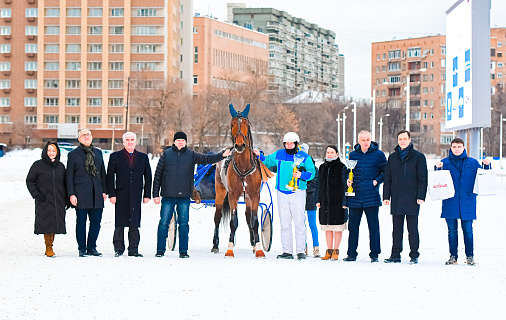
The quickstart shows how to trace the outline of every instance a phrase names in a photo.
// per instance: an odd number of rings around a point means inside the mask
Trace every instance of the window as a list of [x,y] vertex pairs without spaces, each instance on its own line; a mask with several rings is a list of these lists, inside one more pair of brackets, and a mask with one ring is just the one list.
[[25,44],[25,53],[37,53],[37,44]]
[[386,66],[382,66],[382,72],[386,72],[387,71],[387,67]]
[[501,73],[497,73],[497,78],[502,78],[503,76],[503,74]]
[[102,44],[89,44],[88,47],[88,52],[91,53],[101,53],[102,51]]
[[441,53],[442,55],[446,55],[446,46],[442,46],[441,49]]
[[45,115],[44,118],[44,123],[58,123],[58,116],[56,115]]
[[26,17],[38,17],[38,9],[36,8],[26,8],[25,13]]
[[[133,51],[136,53],[156,53],[157,51],[157,45],[151,44],[138,44],[140,45],[135,45],[135,47]],[[158,47],[158,51],[160,51],[161,47],[159,45]]]
[[502,52],[497,52],[497,57],[502,57]]
[[11,9],[9,8],[3,8],[1,9],[0,10],[0,18],[7,18],[11,17]]
[[195,47],[194,50],[194,63],[198,63],[198,47]]
[[79,106],[80,104],[80,98],[66,98],[66,106]]
[[101,71],[102,69],[102,62],[88,62],[88,66],[87,70],[90,71]]
[[431,62],[430,67],[430,68],[434,68],[434,62]]
[[110,16],[115,17],[123,17],[124,15],[124,8],[111,8],[110,11]]
[[428,80],[428,75],[423,75],[423,79],[422,77],[423,81],[423,82],[427,82]]
[[400,83],[401,81],[401,76],[399,75],[392,75],[394,76],[389,76],[389,81],[387,82],[392,83]]
[[0,118],[0,123],[4,124],[11,123],[10,120],[10,116],[8,115],[1,115]]
[[392,50],[394,51],[389,51],[389,59],[399,59],[401,56],[401,51],[399,50]]
[[80,53],[81,51],[81,45],[79,44],[67,44],[66,52],[69,53]]
[[428,62],[423,62],[423,68],[427,68],[428,66]]
[[377,54],[376,57],[377,61],[380,61],[380,54]]
[[58,106],[59,104],[59,98],[45,98],[44,105],[47,106]]
[[45,62],[44,65],[44,70],[49,71],[58,71],[59,69],[59,62]]
[[88,98],[87,101],[88,101],[87,105],[90,106],[101,106],[102,104],[102,99],[100,98]]
[[491,48],[491,57],[495,57],[496,53],[496,49],[495,48]]
[[503,63],[502,62],[498,62],[497,64],[497,68],[503,68]]
[[111,26],[109,29],[109,34],[112,35],[123,35],[124,33],[124,27],[122,26]]
[[[427,94],[428,92],[428,87],[423,87],[423,94]],[[424,105],[426,105],[425,103]]]
[[415,111],[417,112],[411,112],[410,117],[410,119],[416,120],[420,120],[421,115],[420,111]]
[[123,80],[109,80],[109,88],[112,89],[122,89],[123,87]]
[[419,47],[415,48],[409,48],[407,51],[407,56],[410,57],[420,57],[421,55],[421,48]]
[[60,34],[60,30],[59,26],[46,26],[45,29],[45,34],[48,35],[58,35]]
[[81,8],[67,8],[67,16],[70,17],[81,17]]
[[382,90],[381,93],[382,96],[386,96],[386,90]]
[[0,53],[10,53],[11,51],[11,45],[9,44],[1,44],[0,47]]
[[81,63],[79,62],[67,62],[66,65],[66,70],[69,71],[81,71]]
[[157,9],[151,9],[153,8],[147,9],[147,8],[145,9],[137,9],[137,17],[156,17],[157,15]]
[[59,45],[57,44],[46,44],[45,47],[45,52],[48,53],[58,53],[59,51]]
[[124,63],[122,62],[110,62],[109,65],[109,70],[112,71],[122,71],[124,68]]
[[430,108],[433,108],[434,106],[434,101],[432,100],[431,99],[429,104]]
[[69,35],[80,35],[81,33],[81,26],[67,26],[66,33]]
[[122,44],[114,44],[110,45],[110,52],[113,53],[123,53],[124,51],[124,45]]
[[193,75],[193,85],[198,85],[198,75]]
[[388,70],[391,71],[400,71],[400,62],[390,62],[388,65]]
[[109,119],[109,123],[112,124],[122,124],[123,122],[122,123],[123,117],[121,116],[110,116]]
[[423,106],[426,107],[428,106],[428,100],[423,100]]
[[79,123],[80,117],[79,115],[67,115],[65,118],[65,123]]
[[[198,27],[193,27],[193,34],[198,34]],[[379,61],[379,56],[378,59]]]
[[24,118],[24,123],[27,124],[36,124],[36,116],[34,115],[25,115]]
[[[38,27],[36,26],[25,26],[25,35],[32,35],[36,36],[38,33]],[[10,27],[9,28],[10,30]]]
[[157,63],[153,62],[137,62],[139,63],[135,63],[135,71],[146,71],[144,70],[152,71],[156,71],[156,69]]
[[382,56],[382,60],[386,60],[386,53],[383,53]]
[[37,105],[37,98],[33,97],[25,97],[25,107],[36,107]]
[[503,43],[501,42],[497,42],[497,47],[502,47],[503,45]]
[[44,80],[44,88],[50,88],[48,89],[58,88],[59,86],[59,80]]
[[0,29],[0,35],[11,35],[11,27],[9,26],[1,26]]
[[88,34],[91,35],[101,35],[102,33],[102,26],[89,26],[88,29]]
[[119,107],[123,106],[123,98],[110,98],[109,101],[109,106],[115,107]]
[[0,71],[9,71],[11,70],[11,66],[10,62],[0,62]]
[[157,27],[153,26],[134,26],[133,29],[133,35],[156,35]]
[[88,122],[86,123],[91,124],[101,124],[101,116],[96,115],[94,116],[88,116]]
[[430,87],[430,93],[433,94],[434,92],[434,88],[432,87]]
[[10,107],[10,98],[0,98],[0,107]]
[[430,119],[433,119],[434,117],[432,111],[430,114]]
[[378,65],[376,68],[376,73],[379,73],[380,69],[380,68]]
[[102,80],[88,80],[87,84],[87,88],[90,89],[101,89],[102,87]]
[[136,117],[132,117],[132,123],[139,124],[145,123],[144,122],[144,120],[142,116],[134,116]]
[[101,8],[89,8],[88,11],[88,16],[91,17],[102,17],[103,15],[103,9]]
[[26,61],[25,64],[25,71],[37,71],[37,62]]
[[69,89],[79,89],[80,87],[80,80],[66,80],[66,88]]
[[0,89],[9,89],[10,87],[10,80],[0,80]]
[[48,17],[59,17],[60,15],[60,9],[58,8],[46,8],[45,11],[45,16]]

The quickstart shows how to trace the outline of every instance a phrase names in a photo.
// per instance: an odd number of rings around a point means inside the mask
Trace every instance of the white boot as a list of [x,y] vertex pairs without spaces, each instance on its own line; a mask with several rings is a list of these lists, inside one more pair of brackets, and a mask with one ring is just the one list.
[[313,254],[314,258],[319,258],[320,256],[319,247],[317,246],[315,247],[313,247]]

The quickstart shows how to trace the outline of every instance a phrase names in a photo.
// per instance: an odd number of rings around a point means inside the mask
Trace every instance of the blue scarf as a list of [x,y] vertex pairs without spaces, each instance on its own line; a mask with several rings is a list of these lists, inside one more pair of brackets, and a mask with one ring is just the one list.
[[402,161],[405,157],[406,157],[410,150],[411,151],[413,149],[413,145],[411,142],[405,149],[401,149],[399,146],[399,153]]

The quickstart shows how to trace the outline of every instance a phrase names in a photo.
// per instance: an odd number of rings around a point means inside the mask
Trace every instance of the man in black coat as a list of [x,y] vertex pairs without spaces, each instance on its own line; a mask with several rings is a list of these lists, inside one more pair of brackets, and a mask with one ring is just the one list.
[[186,147],[187,137],[184,132],[177,132],[174,136],[174,143],[171,148],[166,149],[161,156],[156,169],[153,184],[153,196],[155,204],[160,204],[160,192],[162,197],[162,207],[160,213],[161,218],[159,222],[157,234],[157,250],[156,257],[163,257],[166,249],[166,241],[168,234],[168,229],[174,210],[177,205],[177,220],[179,227],[179,254],[180,258],[187,258],[189,226],[189,213],[190,197],[193,189],[194,173],[195,164],[200,163],[216,163],[231,154],[228,149],[221,153],[211,155],[207,155],[195,152]]
[[[87,255],[98,256],[103,255],[96,250],[96,241],[99,234],[104,202],[107,198],[106,175],[102,153],[99,149],[95,148],[92,143],[93,138],[90,130],[82,128],[79,132],[79,139],[80,145],[68,154],[66,182],[68,195],[71,203],[76,209],[76,237],[78,244],[79,256],[83,257]],[[88,235],[88,240],[86,243],[86,225],[87,217],[89,217],[90,223]]]
[[148,156],[144,153],[134,150],[137,142],[136,134],[132,132],[126,132],[123,136],[123,142],[124,148],[111,154],[108,164],[107,177],[107,184],[109,188],[110,203],[115,204],[115,229],[113,239],[113,243],[116,257],[121,256],[125,250],[124,233],[124,228],[129,226],[128,238],[129,242],[128,253],[129,256],[142,257],[138,250],[140,238],[139,230],[141,217],[141,202],[145,203],[149,202],[151,195],[151,189],[152,181],[151,170]]
[[392,250],[390,258],[383,260],[387,263],[400,263],[401,259],[404,219],[406,219],[409,236],[410,252],[410,263],[414,264],[418,263],[419,251],[419,243],[418,220],[420,206],[426,198],[428,173],[426,159],[424,155],[414,149],[411,140],[409,131],[403,130],[397,134],[398,140],[398,145],[393,153],[389,156],[384,177],[383,197],[385,205],[391,205],[391,211],[393,223],[393,241]]

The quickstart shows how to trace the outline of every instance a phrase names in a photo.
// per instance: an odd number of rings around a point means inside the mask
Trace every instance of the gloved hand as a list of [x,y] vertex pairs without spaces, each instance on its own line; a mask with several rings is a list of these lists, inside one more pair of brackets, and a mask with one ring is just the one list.
[[36,197],[35,199],[39,202],[44,202],[46,201],[46,197],[41,193],[39,193]]

